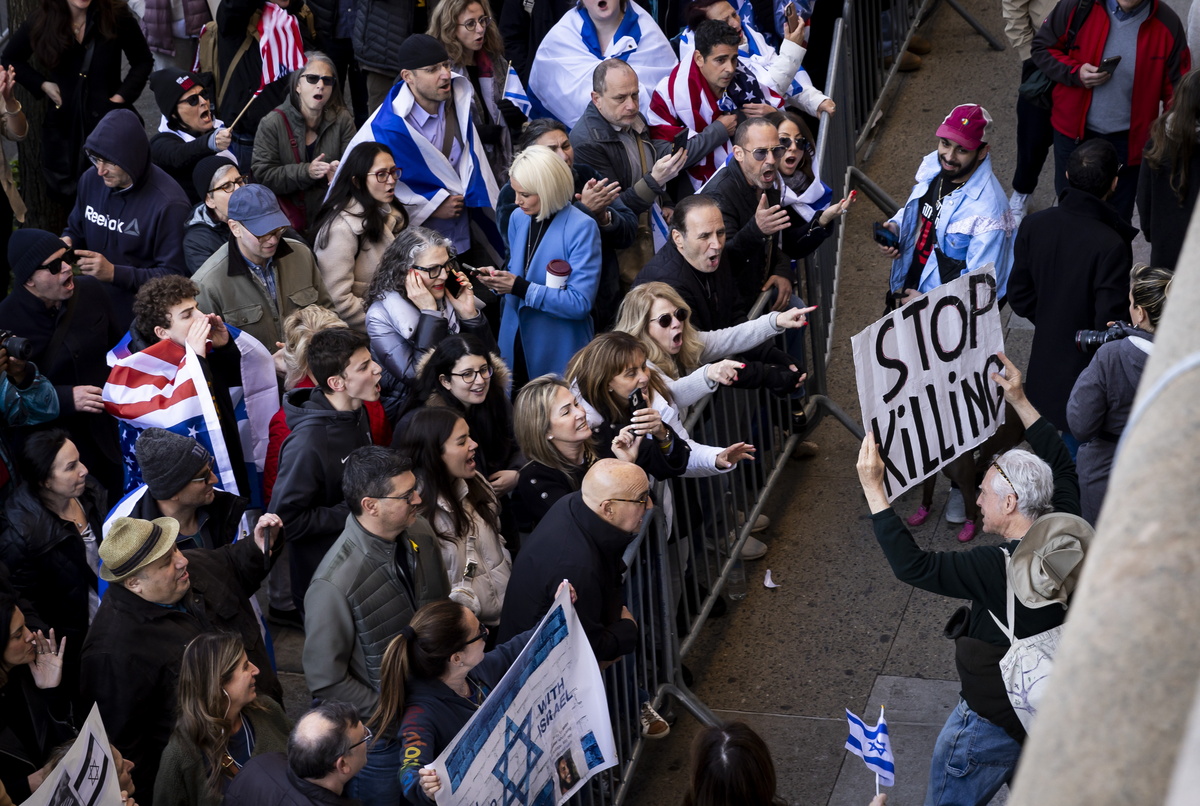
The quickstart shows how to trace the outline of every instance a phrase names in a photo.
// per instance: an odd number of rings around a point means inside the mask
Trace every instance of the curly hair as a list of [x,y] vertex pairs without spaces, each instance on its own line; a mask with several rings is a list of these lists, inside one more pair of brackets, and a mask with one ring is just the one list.
[[152,279],[143,285],[138,291],[133,304],[134,328],[142,338],[151,343],[159,341],[154,329],[158,327],[170,329],[170,309],[188,299],[196,299],[199,294],[199,287],[189,278],[178,275],[171,274]]
[[313,304],[292,312],[284,321],[284,346],[280,352],[285,369],[284,390],[292,390],[309,372],[307,353],[309,344],[314,334],[328,328],[349,328],[332,310]]
[[427,34],[438,40],[445,48],[453,65],[460,66],[464,65],[464,49],[457,36],[458,17],[472,5],[480,5],[483,12],[482,16],[490,18],[491,22],[485,29],[482,49],[494,62],[504,58],[504,46],[495,17],[487,0],[443,0],[436,7],[431,16]]
[[389,293],[395,291],[407,300],[407,293],[405,283],[407,275],[421,253],[440,246],[447,250],[449,260],[454,260],[457,254],[452,242],[442,234],[425,227],[412,227],[401,232],[387,248],[363,299],[364,307],[369,308],[373,303],[383,299]]
[[[649,360],[666,375],[675,380],[699,367],[703,344],[699,339],[690,317],[691,309],[674,288],[663,282],[650,282],[632,288],[622,302],[614,330],[625,332],[635,336],[646,350]],[[682,324],[683,341],[678,355],[672,355],[663,349],[649,334],[652,307],[657,299],[664,299],[676,310],[685,310],[689,316]]]

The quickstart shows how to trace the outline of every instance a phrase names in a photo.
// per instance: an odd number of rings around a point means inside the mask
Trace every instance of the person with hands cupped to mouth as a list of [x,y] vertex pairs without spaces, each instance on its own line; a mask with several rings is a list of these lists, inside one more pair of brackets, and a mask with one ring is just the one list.
[[[1062,625],[1070,595],[1076,587],[1093,530],[1080,516],[1079,482],[1070,455],[1053,425],[1043,418],[1026,398],[1019,370],[1000,352],[1005,374],[992,373],[991,379],[1003,389],[1005,398],[1021,419],[1032,452],[1016,448],[993,458],[981,485],[978,504],[983,515],[983,530],[1000,536],[1005,542],[999,546],[979,546],[967,551],[933,552],[921,549],[887,499],[884,483],[885,465],[873,434],[864,437],[856,467],[871,514],[875,536],[897,579],[924,590],[954,598],[971,600],[947,623],[946,634],[955,640],[956,663],[962,685],[961,700],[936,739],[926,802],[986,804],[1003,785],[1012,779],[1027,731],[1009,699],[999,664],[1012,642]],[[999,620],[1007,613],[1015,614],[1008,623]],[[971,735],[971,742],[960,742],[961,735]]]

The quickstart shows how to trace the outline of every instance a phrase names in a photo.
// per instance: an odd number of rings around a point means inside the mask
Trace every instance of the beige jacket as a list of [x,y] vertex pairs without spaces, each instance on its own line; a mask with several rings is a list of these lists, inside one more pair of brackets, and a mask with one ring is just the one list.
[[[485,520],[478,515],[467,497],[468,489],[466,482],[460,479],[455,482],[455,493],[472,516],[473,528],[469,534],[454,536],[453,521],[445,498],[439,498],[431,523],[436,534],[451,588],[450,598],[471,609],[483,624],[493,627],[499,624],[505,593],[512,569],[512,562],[503,537],[492,530]],[[471,579],[464,578],[468,563],[473,561],[475,570]],[[477,473],[476,477],[486,485],[486,479]]]
[[361,204],[353,200],[315,237],[314,252],[322,278],[333,302],[334,311],[352,328],[366,334],[366,320],[363,298],[386,249],[404,227],[403,216],[394,210],[389,213],[389,224],[379,242],[368,242],[361,237],[364,227]]
[[[0,169],[0,186],[7,198],[17,221],[23,224],[26,218],[27,208],[16,187],[12,174],[11,167],[7,159],[0,159],[3,165]],[[0,115],[0,136],[15,142],[21,142],[25,137],[16,137],[10,130],[10,117],[6,115]]]
[[1005,22],[1005,33],[1012,47],[1017,51],[1023,61],[1031,58],[1031,45],[1034,35],[1057,4],[1056,0],[1002,0],[1002,11]]

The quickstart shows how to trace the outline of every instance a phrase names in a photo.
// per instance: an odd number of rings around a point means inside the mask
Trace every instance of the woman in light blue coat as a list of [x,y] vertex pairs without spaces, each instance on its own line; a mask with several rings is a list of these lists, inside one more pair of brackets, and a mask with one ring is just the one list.
[[505,295],[499,342],[502,358],[513,368],[515,387],[534,377],[550,373],[562,373],[572,355],[593,338],[591,314],[602,269],[600,231],[594,219],[573,206],[574,182],[570,167],[545,146],[531,146],[515,158],[510,169],[510,182],[523,215],[513,214],[508,224],[508,237],[510,249],[509,271],[485,270],[480,280],[492,290]]

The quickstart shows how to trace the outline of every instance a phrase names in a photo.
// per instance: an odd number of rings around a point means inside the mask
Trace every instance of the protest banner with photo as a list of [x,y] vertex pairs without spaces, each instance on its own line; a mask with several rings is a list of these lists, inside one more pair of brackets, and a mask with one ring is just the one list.
[[112,755],[108,738],[97,707],[93,706],[84,726],[63,759],[31,796],[23,802],[23,806],[122,806],[117,769]]
[[550,806],[563,803],[597,773],[618,763],[603,681],[596,659],[571,602],[565,585],[512,667],[445,751],[431,765],[438,773],[441,784],[436,799],[439,804],[521,804],[525,806]]
[[996,281],[992,263],[926,293],[887,315],[851,338],[864,427],[878,438],[885,467],[884,482],[889,501],[916,485],[965,452],[978,446],[1004,422],[1004,393],[989,376],[1004,369],[996,354],[1003,350],[1003,338],[996,296]]

